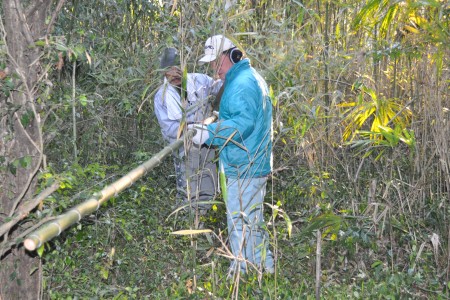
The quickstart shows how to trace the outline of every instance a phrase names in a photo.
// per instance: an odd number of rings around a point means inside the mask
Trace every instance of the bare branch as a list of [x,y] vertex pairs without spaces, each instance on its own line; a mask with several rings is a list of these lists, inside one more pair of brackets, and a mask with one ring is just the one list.
[[65,0],[60,0],[58,3],[56,8],[53,13],[50,21],[47,27],[46,35],[47,37],[50,33],[52,29],[54,23],[58,15],[64,4]]
[[25,13],[27,17],[35,13],[40,6],[43,4],[38,1],[35,1],[35,3],[27,9]]
[[0,236],[2,236],[10,230],[13,226],[26,217],[29,213],[31,211],[42,201],[59,188],[59,182],[55,182],[49,187],[45,189],[37,196],[29,202],[25,203],[22,207],[19,207],[17,213],[13,216],[11,220],[5,223],[0,226]]
[[20,1],[16,0],[13,3],[15,4],[15,8],[17,11],[17,16],[19,17],[20,21],[24,26],[21,27],[24,29],[22,32],[24,35],[26,39],[28,44],[33,44],[33,38],[29,29],[27,25],[28,24],[26,20],[25,15],[22,9],[22,5],[21,5]]
[[[42,162],[43,157],[42,146],[42,136],[41,129],[39,124],[37,125],[39,129],[39,136],[40,148],[36,145],[32,139],[23,127],[19,119],[18,120],[20,126],[23,130],[30,141],[36,148],[39,152],[39,157],[36,164],[35,168],[29,175],[27,182],[19,195],[14,202],[14,205],[13,205],[9,215],[11,218],[14,213],[18,205],[23,198],[31,184],[33,179],[39,170]],[[33,111],[36,113],[34,108],[34,104],[32,104]],[[16,117],[18,118],[17,114]]]

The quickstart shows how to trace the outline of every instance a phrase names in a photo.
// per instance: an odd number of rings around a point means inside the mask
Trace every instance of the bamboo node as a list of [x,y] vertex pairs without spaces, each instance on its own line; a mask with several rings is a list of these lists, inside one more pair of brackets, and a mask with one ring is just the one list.
[[56,225],[58,229],[58,233],[57,236],[59,236],[62,231],[61,226],[57,223],[53,222],[55,223],[51,223],[50,225]]
[[[78,209],[73,209],[73,211],[75,211],[78,215],[78,221],[80,221],[82,217],[80,211],[79,213]],[[97,204],[97,208],[98,210],[98,206]]]
[[132,186],[134,182],[132,177],[129,176],[129,174],[127,174],[127,178],[129,181],[129,186],[127,187],[131,187]]

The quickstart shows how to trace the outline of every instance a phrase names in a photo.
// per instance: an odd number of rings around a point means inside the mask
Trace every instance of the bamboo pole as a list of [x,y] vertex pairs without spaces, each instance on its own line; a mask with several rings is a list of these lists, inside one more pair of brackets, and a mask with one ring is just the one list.
[[316,275],[315,290],[315,294],[316,300],[320,300],[321,279],[322,270],[321,269],[321,259],[322,245],[321,241],[322,237],[320,228],[316,232],[317,245],[316,250]]
[[[99,192],[93,194],[91,198],[77,205],[55,219],[47,223],[28,235],[24,242],[25,248],[31,251],[34,251],[46,242],[59,235],[63,231],[80,220],[85,216],[99,209],[100,205],[112,197],[129,187],[135,182],[146,174],[150,170],[157,166],[168,156],[183,146],[184,142],[184,137],[172,143],[148,160],[108,186],[104,188]],[[194,129],[187,132],[187,139],[190,139],[194,133]]]

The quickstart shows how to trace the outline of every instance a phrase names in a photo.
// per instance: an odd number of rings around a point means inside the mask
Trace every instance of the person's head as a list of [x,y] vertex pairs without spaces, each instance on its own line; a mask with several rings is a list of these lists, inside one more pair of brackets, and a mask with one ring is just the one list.
[[210,63],[211,67],[220,78],[224,80],[226,74],[231,67],[242,59],[243,53],[227,38],[222,35],[216,35],[209,38],[208,39],[205,44],[205,55],[198,62],[205,63]]
[[181,87],[183,74],[182,70],[177,66],[172,66],[167,69],[164,74],[170,84],[179,87]]
[[169,83],[175,86],[181,86],[182,80],[182,70],[178,67],[179,63],[179,55],[177,49],[171,47],[167,47],[169,48],[165,48],[160,58],[160,67],[164,72],[164,76],[168,79]]

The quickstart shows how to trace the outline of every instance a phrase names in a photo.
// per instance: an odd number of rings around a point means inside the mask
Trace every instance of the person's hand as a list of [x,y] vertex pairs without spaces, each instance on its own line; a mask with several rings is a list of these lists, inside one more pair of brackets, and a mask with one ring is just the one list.
[[208,125],[216,121],[219,116],[219,113],[217,111],[213,111],[213,115],[212,116],[207,118],[202,121],[202,124],[207,125]]
[[212,123],[216,120],[216,117],[214,116],[210,116],[212,117],[209,117],[203,120],[202,122],[203,123],[201,124],[208,125]]
[[209,133],[207,129],[206,125],[198,124],[189,124],[188,127],[188,129],[194,129],[195,131],[195,133],[193,137],[192,138],[193,143],[199,145],[200,145],[204,144],[209,137]]

